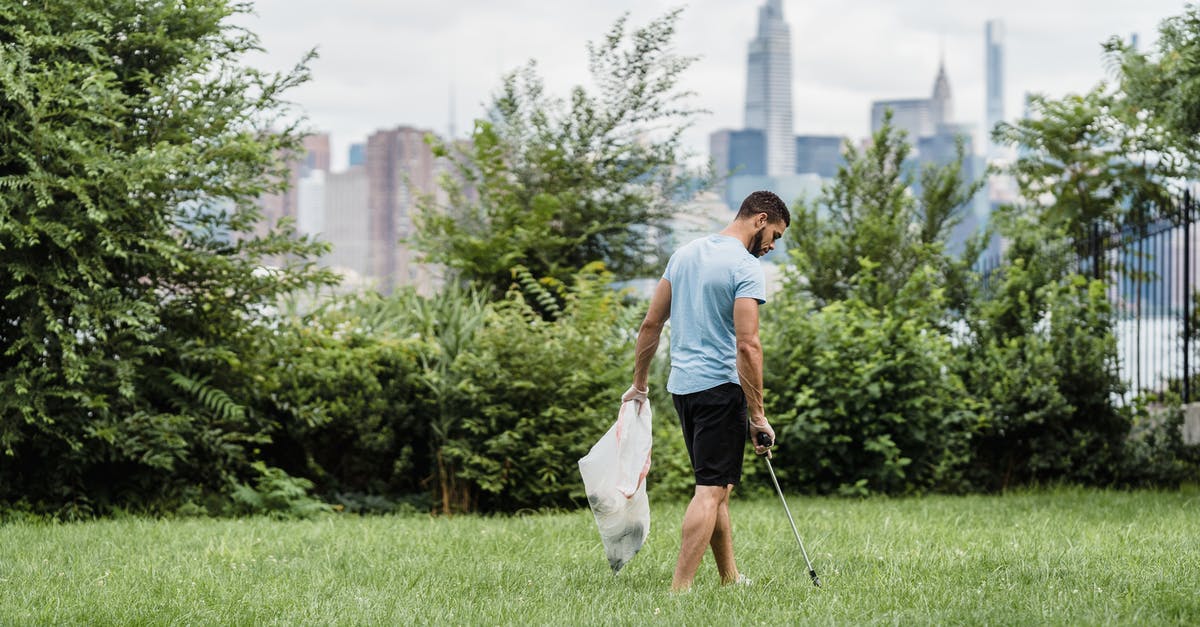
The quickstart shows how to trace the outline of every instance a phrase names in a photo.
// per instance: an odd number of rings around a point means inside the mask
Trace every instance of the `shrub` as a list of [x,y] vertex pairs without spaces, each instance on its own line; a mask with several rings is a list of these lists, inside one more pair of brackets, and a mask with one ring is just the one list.
[[[958,491],[964,488],[962,473],[976,419],[975,408],[955,370],[956,355],[949,337],[934,322],[941,311],[940,292],[935,290],[931,298],[913,298],[925,292],[932,269],[918,270],[900,291],[900,297],[887,308],[875,308],[853,295],[814,311],[803,296],[785,296],[767,310],[764,324],[769,416],[773,417],[780,442],[777,471],[790,479],[790,484],[815,493],[865,494],[875,492],[902,494],[937,489]],[[871,281],[869,275],[860,274],[857,281]]]
[[[596,266],[588,266],[569,289],[554,282],[525,283],[525,292],[513,289],[505,300],[494,305],[471,350],[453,365],[464,391],[458,419],[450,428],[441,454],[450,474],[461,483],[460,503],[483,509],[510,511],[521,508],[561,506],[581,502],[583,494],[576,463],[611,425],[632,371],[632,348],[629,330],[634,327],[633,313],[607,285],[608,277]],[[527,292],[553,315],[548,321],[526,300]],[[544,298],[553,290],[565,303],[556,312],[553,298]]]
[[972,479],[982,487],[995,489],[1034,482],[1069,481],[1096,484],[1111,484],[1121,463],[1122,444],[1132,423],[1129,411],[1116,403],[1125,390],[1116,370],[1117,358],[1112,309],[1102,282],[1062,273],[1063,255],[1054,238],[1038,239],[1036,235],[1014,239],[1007,263],[990,279],[991,287],[981,292],[967,318],[970,329],[963,346],[962,375],[971,393],[985,403],[984,418],[972,449]]

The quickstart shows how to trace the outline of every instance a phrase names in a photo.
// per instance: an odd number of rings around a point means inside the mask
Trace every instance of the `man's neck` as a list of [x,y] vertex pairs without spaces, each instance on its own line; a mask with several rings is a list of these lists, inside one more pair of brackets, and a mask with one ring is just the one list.
[[736,219],[720,232],[720,234],[732,237],[739,240],[742,244],[748,250],[754,235],[754,230],[750,221]]

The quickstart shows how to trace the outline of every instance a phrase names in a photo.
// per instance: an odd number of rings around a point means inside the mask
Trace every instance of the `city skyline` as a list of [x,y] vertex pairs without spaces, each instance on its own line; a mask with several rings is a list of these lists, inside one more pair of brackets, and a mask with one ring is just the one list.
[[[345,167],[348,147],[381,128],[410,125],[444,134],[452,124],[463,137],[504,74],[534,58],[551,94],[564,95],[569,87],[587,80],[585,42],[597,39],[627,9],[636,27],[676,6],[666,2],[621,0],[600,5],[573,0],[545,5],[521,1],[500,5],[470,0],[434,6],[427,3],[351,1],[335,4],[305,0],[255,0],[256,15],[238,21],[258,33],[268,53],[248,61],[266,69],[283,69],[295,63],[308,48],[316,47],[322,56],[311,64],[313,80],[289,93],[314,129],[332,134],[334,170]],[[992,18],[1005,24],[1005,111],[1009,120],[1021,112],[1026,91],[1056,96],[1088,89],[1106,77],[1100,45],[1107,37],[1137,34],[1144,50],[1154,45],[1160,20],[1183,11],[1183,2],[1085,2],[1076,0],[957,3],[918,0],[902,3],[867,0],[848,2],[783,0],[783,11],[791,30],[794,130],[797,134],[867,136],[871,101],[926,95],[943,52],[955,100],[955,121],[982,127],[984,119],[984,23]],[[683,87],[698,92],[694,104],[710,110],[684,137],[689,149],[704,156],[709,132],[742,126],[746,81],[746,46],[754,38],[760,0],[729,2],[706,0],[692,3],[681,16],[675,41],[678,53],[701,57],[684,76]]]

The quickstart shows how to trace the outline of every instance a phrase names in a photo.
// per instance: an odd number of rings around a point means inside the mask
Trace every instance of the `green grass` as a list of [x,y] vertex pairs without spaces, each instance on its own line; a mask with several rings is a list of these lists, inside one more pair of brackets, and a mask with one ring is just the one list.
[[652,502],[653,530],[643,551],[616,578],[609,572],[589,511],[506,518],[472,517],[441,518],[332,516],[313,521],[231,520],[111,520],[78,524],[12,524],[0,527],[0,624],[61,623],[114,624],[662,624],[666,625],[789,624],[1195,624],[1200,621],[1200,493],[1114,492],[1064,489],[1004,496],[850,500],[791,498],[789,504],[825,587],[813,588],[778,500],[736,500],[732,508],[739,565],[756,583],[749,589],[721,588],[711,558],[707,556],[691,593],[668,594],[684,504]]

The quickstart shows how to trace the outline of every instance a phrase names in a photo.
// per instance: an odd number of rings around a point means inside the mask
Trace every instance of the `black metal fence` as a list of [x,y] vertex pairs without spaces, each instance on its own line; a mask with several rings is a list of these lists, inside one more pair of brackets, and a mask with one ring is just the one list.
[[1187,403],[1191,400],[1195,361],[1192,321],[1196,290],[1193,280],[1196,276],[1195,203],[1192,193],[1188,190],[1177,201],[1132,212],[1130,224],[1118,229],[1095,224],[1081,256],[1080,271],[1108,282],[1110,298],[1117,312],[1116,330],[1121,362],[1121,375],[1133,393],[1162,393],[1173,387]]
[[[1169,203],[1146,206],[1130,214],[1130,219],[1122,227],[1096,222],[1087,235],[1073,243],[1074,269],[1081,274],[1106,281],[1109,298],[1116,312],[1115,332],[1117,337],[1120,375],[1132,394],[1161,394],[1171,390],[1181,395],[1184,402],[1191,401],[1197,369],[1194,311],[1196,306],[1197,252],[1196,203],[1194,193],[1189,191]],[[996,259],[981,269],[987,276],[1000,265]]]

